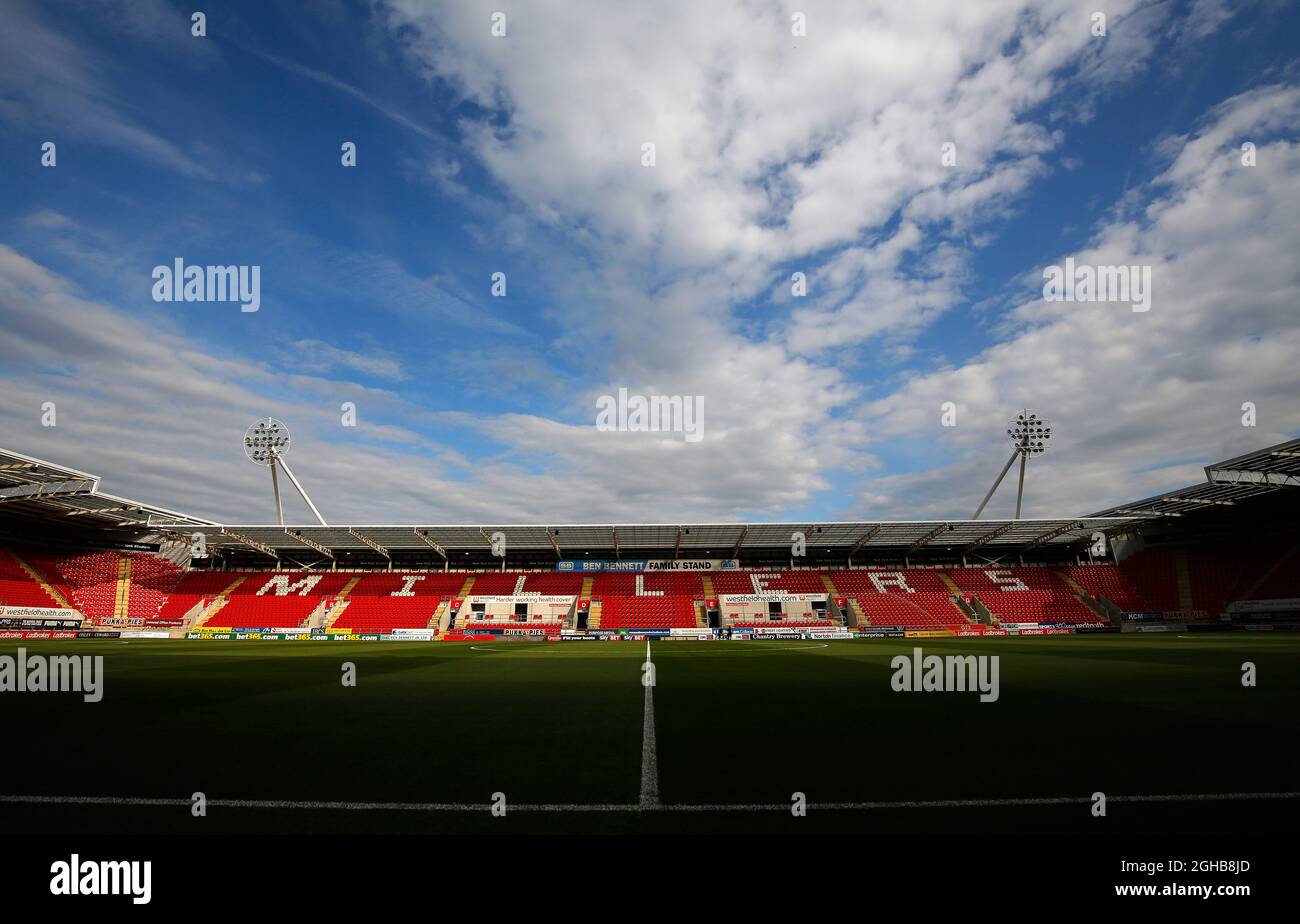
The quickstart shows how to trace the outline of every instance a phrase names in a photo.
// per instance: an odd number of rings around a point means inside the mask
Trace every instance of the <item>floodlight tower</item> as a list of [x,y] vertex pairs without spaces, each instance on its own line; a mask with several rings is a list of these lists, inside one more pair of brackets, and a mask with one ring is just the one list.
[[1029,409],[1024,409],[1011,421],[1007,430],[1007,434],[1013,446],[1013,452],[995,482],[983,499],[972,519],[978,519],[983,510],[999,486],[1018,456],[1020,460],[1019,479],[1015,518],[1019,519],[1021,515],[1024,483],[1027,461],[1030,456],[1044,453],[1051,436],[1051,428],[1047,421]]
[[291,445],[291,438],[286,426],[274,418],[268,417],[254,423],[247,430],[244,439],[244,447],[247,457],[256,464],[270,468],[278,523],[283,527],[284,521],[277,473],[277,469],[282,468],[321,526],[327,525],[320,513],[286,463],[284,457]]

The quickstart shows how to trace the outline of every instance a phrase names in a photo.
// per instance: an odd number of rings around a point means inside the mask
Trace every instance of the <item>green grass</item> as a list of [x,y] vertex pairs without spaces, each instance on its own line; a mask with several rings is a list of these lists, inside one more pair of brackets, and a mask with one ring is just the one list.
[[[71,694],[0,694],[8,759],[0,762],[0,793],[180,797],[202,790],[210,798],[476,803],[485,807],[476,813],[354,812],[215,808],[198,821],[183,807],[0,805],[0,826],[14,830],[377,831],[582,830],[1095,830],[1097,823],[1142,830],[1283,830],[1297,821],[1297,802],[1112,806],[1105,821],[1092,819],[1086,806],[824,812],[793,820],[788,813],[489,815],[485,805],[498,790],[512,803],[635,803],[640,784],[644,645],[624,643],[496,645],[101,640],[24,644],[30,654],[97,654],[105,656],[105,699],[92,705]],[[665,803],[787,803],[797,790],[814,803],[1170,793],[1264,792],[1300,789],[1290,764],[1300,722],[1300,637],[1239,635],[890,640],[811,642],[655,643],[655,706],[661,797]],[[983,705],[974,694],[893,693],[890,659],[917,646],[929,653],[999,654],[1001,696]],[[1249,659],[1258,666],[1259,686],[1242,688],[1241,664]],[[357,666],[356,688],[339,683],[345,660]]]

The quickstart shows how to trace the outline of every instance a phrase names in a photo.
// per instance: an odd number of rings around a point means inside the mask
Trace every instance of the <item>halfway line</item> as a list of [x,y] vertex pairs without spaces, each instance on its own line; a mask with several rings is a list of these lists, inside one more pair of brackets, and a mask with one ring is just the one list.
[[639,807],[643,810],[652,810],[660,807],[653,697],[653,689],[656,678],[651,653],[650,639],[646,640],[646,660],[642,668],[642,682],[644,687],[643,738]]

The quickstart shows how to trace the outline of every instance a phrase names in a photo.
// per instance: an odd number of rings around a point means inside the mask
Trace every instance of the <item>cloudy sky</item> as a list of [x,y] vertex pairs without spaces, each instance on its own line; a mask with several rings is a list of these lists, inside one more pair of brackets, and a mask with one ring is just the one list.
[[[1203,464],[1300,434],[1300,76],[1297,5],[1266,0],[790,2],[543,3],[502,0],[205,3],[206,35],[192,35],[191,8],[161,0],[2,3],[0,37],[0,446],[102,474],[108,491],[236,523],[273,517],[267,473],[244,459],[239,439],[254,419],[271,414],[293,429],[291,463],[328,519],[343,522],[555,522],[968,517],[1007,457],[1006,421],[1024,406],[1039,410],[1056,428],[1051,452],[1030,466],[1026,515],[1078,514],[1200,480]],[[618,391],[702,398],[704,437],[597,429],[597,400]],[[155,301],[153,268],[185,264],[260,266],[261,305]],[[1042,272],[1065,262],[1151,268],[1150,310],[1117,301],[1045,301]],[[1015,492],[1003,490],[988,514],[1007,514]],[[356,144],[356,167],[341,163],[344,142]],[[55,166],[41,164],[44,143],[55,143]],[[309,520],[295,499],[288,519]]]

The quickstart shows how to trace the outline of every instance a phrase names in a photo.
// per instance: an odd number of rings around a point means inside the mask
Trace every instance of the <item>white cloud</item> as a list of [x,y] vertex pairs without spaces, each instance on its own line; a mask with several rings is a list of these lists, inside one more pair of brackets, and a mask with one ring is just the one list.
[[[1294,255],[1300,247],[1300,147],[1293,136],[1300,112],[1300,86],[1271,86],[1254,90],[1219,105],[1200,131],[1164,145],[1172,163],[1150,184],[1140,216],[1119,215],[1099,228],[1087,250],[1073,255],[1080,264],[1152,264],[1154,296],[1149,313],[1135,313],[1125,304],[1026,301],[1009,314],[1006,338],[965,365],[917,377],[865,410],[870,432],[878,440],[938,440],[958,463],[933,471],[889,478],[865,488],[861,501],[897,513],[967,516],[978,501],[971,487],[991,482],[1007,452],[1004,423],[1020,402],[1035,408],[1055,422],[1054,447],[1030,468],[1031,512],[1084,512],[1202,480],[1201,464],[1288,438],[1300,428],[1300,369],[1293,360],[1300,345],[1300,285]],[[940,429],[938,405],[950,400],[960,404],[959,428]],[[1258,167],[1242,166],[1239,142],[1250,137],[1259,141]],[[1258,428],[1243,428],[1241,404],[1250,401],[1258,407]],[[1015,491],[1008,491],[998,507],[1005,511]]]
[[303,339],[293,342],[289,360],[295,368],[303,371],[316,372],[345,369],[388,380],[400,380],[407,377],[403,371],[399,360],[381,351],[366,352],[342,349],[316,339]]
[[[930,191],[929,211],[950,218],[1006,192],[1016,170],[1037,170],[1036,156],[1051,146],[1045,130],[1021,119],[1026,111],[1052,94],[1057,74],[1101,49],[1091,44],[1086,12],[1066,1],[1032,5],[1006,0],[976,4],[823,2],[806,3],[808,38],[791,37],[788,7],[775,3],[665,3],[649,11],[626,5],[587,3],[510,11],[508,37],[495,39],[489,31],[491,4],[389,1],[389,19],[424,72],[450,82],[474,102],[506,117],[463,124],[480,159],[534,214],[560,214],[594,229],[606,251],[634,260],[648,254],[666,266],[711,267],[723,261],[737,272],[856,241],[924,191]],[[963,167],[955,173],[939,165],[940,144],[955,140]],[[641,143],[657,144],[658,166],[640,166]],[[1133,5],[1124,1],[1110,11],[1117,18]],[[1005,178],[981,188],[980,181],[995,173]],[[1122,41],[1150,41],[1149,33]]]
[[[243,460],[238,441],[248,423],[268,414],[289,422],[295,437],[293,466],[328,519],[347,522],[500,522],[526,520],[645,519],[649,502],[666,517],[728,516],[736,509],[772,509],[801,501],[820,484],[819,462],[809,456],[794,473],[780,468],[795,445],[777,446],[728,478],[723,470],[736,454],[722,448],[761,434],[794,445],[800,420],[776,416],[733,432],[721,420],[709,443],[688,445],[677,435],[596,432],[594,398],[581,423],[571,425],[524,415],[434,414],[389,392],[341,379],[285,371],[281,366],[239,359],[80,295],[76,283],[0,244],[0,366],[6,401],[0,408],[0,445],[106,476],[105,490],[228,522],[266,522],[271,512],[265,473]],[[763,372],[773,348],[757,346],[743,358],[743,368],[722,373],[731,388],[752,388],[775,398],[786,386]],[[436,427],[477,431],[505,449],[471,460],[419,434]],[[306,345],[338,365],[362,363],[330,343]],[[355,401],[360,425],[353,430],[340,425],[340,402]],[[41,426],[42,405],[51,400],[57,408],[57,427]]]
[[[461,123],[470,148],[534,223],[532,240],[558,232],[570,252],[551,263],[564,345],[604,366],[605,388],[704,395],[710,416],[703,452],[606,445],[579,428],[512,418],[492,422],[499,438],[604,483],[634,491],[640,477],[681,486],[708,483],[716,501],[690,499],[701,516],[726,492],[725,511],[777,511],[809,505],[837,467],[869,465],[863,427],[850,413],[861,397],[836,353],[866,340],[885,337],[896,352],[960,301],[972,251],[970,229],[1008,213],[1015,198],[1043,173],[1063,130],[1035,122],[1078,65],[1089,69],[1112,54],[1089,34],[1089,12],[1072,3],[807,3],[808,38],[790,36],[788,9],[778,3],[669,3],[648,11],[627,5],[587,4],[509,11],[507,39],[489,33],[491,6],[390,0],[385,6],[391,28],[423,73],[450,85],[489,114]],[[793,316],[745,328],[733,308],[787,285],[792,268],[807,272],[812,288],[806,301],[776,298]],[[1146,28],[1112,42],[1132,57],[1155,43],[1159,30]],[[657,145],[657,167],[645,168],[638,160],[645,140]],[[957,142],[958,168],[942,166],[941,144]],[[1133,6],[1124,2],[1109,11],[1114,23]]]
[[[1279,358],[1295,346],[1282,306],[1294,306],[1295,153],[1282,142],[1262,146],[1258,174],[1229,170],[1204,132],[1182,143],[1149,214],[1100,229],[1087,259],[1157,263],[1156,302],[1149,317],[1111,306],[1025,304],[1006,322],[1007,340],[968,365],[917,378],[859,413],[864,396],[837,360],[870,340],[900,355],[959,301],[975,247],[973,229],[1008,215],[1018,196],[1048,169],[1069,109],[1085,109],[1096,86],[1133,71],[1157,37],[1152,10],[1140,30],[1116,29],[1131,1],[1110,9],[1114,41],[1093,42],[1078,3],[808,3],[809,38],[790,37],[788,9],[776,3],[578,4],[510,11],[508,40],[489,35],[491,5],[392,0],[383,11],[420,70],[455,86],[488,114],[462,122],[467,158],[485,166],[507,204],[464,191],[494,219],[469,230],[546,266],[560,336],[552,346],[599,381],[575,394],[561,421],[526,415],[432,415],[413,400],[323,375],[340,367],[396,377],[388,357],[313,336],[305,376],[220,354],[175,332],[162,335],[110,306],[80,299],[72,282],[8,248],[0,248],[0,351],[12,399],[0,413],[3,444],[110,475],[109,490],[225,518],[267,519],[268,488],[234,443],[249,421],[270,412],[295,428],[295,468],[329,518],[354,521],[685,520],[780,515],[812,505],[837,471],[876,467],[869,441],[911,440],[970,458],[964,467],[872,481],[854,514],[964,512],[965,494],[1000,465],[997,434],[1010,406],[1034,403],[1061,425],[1060,446],[1035,470],[1030,502],[1040,505],[1051,487],[1053,512],[1100,504],[1113,477],[1147,460],[1264,438],[1295,425],[1277,399],[1296,390]],[[617,389],[704,397],[706,439],[595,431],[595,396]],[[400,312],[475,321],[474,307],[367,253],[337,272],[375,276]],[[805,265],[814,290],[789,317],[754,318],[737,311]],[[1213,404],[1239,400],[1259,400],[1265,433],[1235,434]],[[468,430],[493,446],[471,460],[419,435],[436,428]],[[962,404],[961,428],[936,434],[940,401]],[[363,427],[340,433],[339,401],[357,400]],[[60,428],[38,428],[38,402],[59,399]],[[1092,75],[1080,99],[1061,97],[1075,65]],[[1195,467],[1179,463],[1139,477],[1153,485]],[[940,144],[957,141],[959,168],[940,166]],[[1247,128],[1290,104],[1269,96]],[[639,165],[641,142],[658,144],[658,167]],[[519,333],[508,321],[477,318],[490,332]],[[443,163],[444,187],[469,190]],[[1159,454],[1137,449],[1153,426]],[[466,368],[466,376],[492,377],[491,366]],[[1270,339],[1242,342],[1242,325]],[[1217,114],[1222,127],[1246,102]]]

